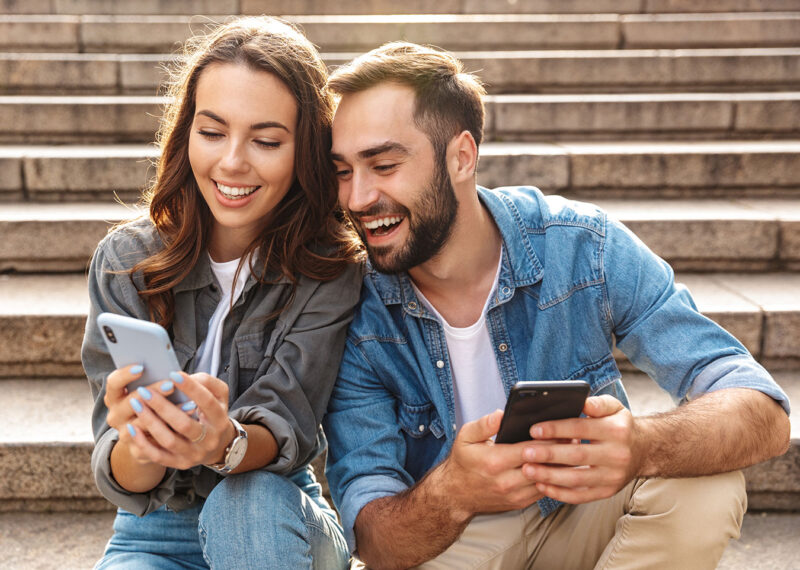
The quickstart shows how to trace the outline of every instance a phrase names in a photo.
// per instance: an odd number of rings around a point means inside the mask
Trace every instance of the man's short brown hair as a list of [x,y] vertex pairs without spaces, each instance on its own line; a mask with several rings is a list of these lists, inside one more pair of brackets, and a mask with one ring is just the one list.
[[463,72],[463,64],[451,54],[429,47],[407,42],[391,42],[360,56],[351,62],[335,70],[328,80],[327,89],[338,96],[360,92],[385,82],[393,82],[411,87],[415,93],[414,120],[417,127],[426,134],[438,153],[442,153],[450,139],[467,129],[479,146],[482,140],[484,117],[483,97],[486,91],[476,76]]

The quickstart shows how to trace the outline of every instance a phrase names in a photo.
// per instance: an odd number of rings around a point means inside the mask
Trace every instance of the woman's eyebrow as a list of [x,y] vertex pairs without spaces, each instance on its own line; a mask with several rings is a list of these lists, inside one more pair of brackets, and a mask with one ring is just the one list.
[[[258,130],[270,128],[276,128],[283,129],[288,133],[291,131],[285,125],[277,121],[266,121],[257,123],[250,126],[250,130]],[[219,123],[225,126],[228,126],[227,121],[212,111],[208,110],[200,110],[195,114],[206,116]]]

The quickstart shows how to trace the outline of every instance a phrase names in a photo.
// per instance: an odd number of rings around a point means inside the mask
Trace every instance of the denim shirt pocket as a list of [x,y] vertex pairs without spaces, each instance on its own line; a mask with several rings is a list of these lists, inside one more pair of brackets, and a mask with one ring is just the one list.
[[614,358],[611,354],[599,361],[583,367],[565,379],[570,380],[583,380],[590,384],[590,395],[595,396],[603,394],[607,394],[612,396],[621,401],[626,407],[630,407],[628,402],[627,395],[621,382],[621,374]]
[[400,402],[398,408],[398,420],[401,428],[406,434],[415,439],[420,439],[430,434],[439,439],[444,436],[444,427],[432,403],[426,403],[419,405],[411,405]]

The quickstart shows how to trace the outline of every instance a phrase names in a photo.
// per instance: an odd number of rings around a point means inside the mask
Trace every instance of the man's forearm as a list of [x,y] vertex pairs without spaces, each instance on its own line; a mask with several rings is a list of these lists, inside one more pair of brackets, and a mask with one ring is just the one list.
[[635,453],[642,454],[638,476],[663,477],[686,477],[708,475],[742,468],[784,453],[789,445],[789,420],[782,408],[770,397],[758,391],[747,389],[725,389],[709,393],[674,410],[658,415],[635,418]]
[[448,501],[448,497],[436,490],[447,487],[440,484],[443,477],[447,477],[447,461],[433,470],[415,486],[400,494],[371,501],[360,512],[356,519],[355,530],[358,555],[370,568],[383,569],[406,568],[418,565],[439,555],[458,539],[471,518],[469,513],[455,509],[452,501]]

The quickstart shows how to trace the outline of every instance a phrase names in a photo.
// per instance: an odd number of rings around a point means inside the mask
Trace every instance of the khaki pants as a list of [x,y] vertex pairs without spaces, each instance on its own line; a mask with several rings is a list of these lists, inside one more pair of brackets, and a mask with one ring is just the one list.
[[546,518],[542,518],[536,504],[523,510],[475,517],[455,543],[438,557],[420,566],[423,570],[454,569],[508,570],[525,569],[681,569],[714,569],[731,538],[738,538],[746,505],[744,478],[740,471],[712,476],[682,479],[636,479],[611,498],[581,505],[565,505]]

